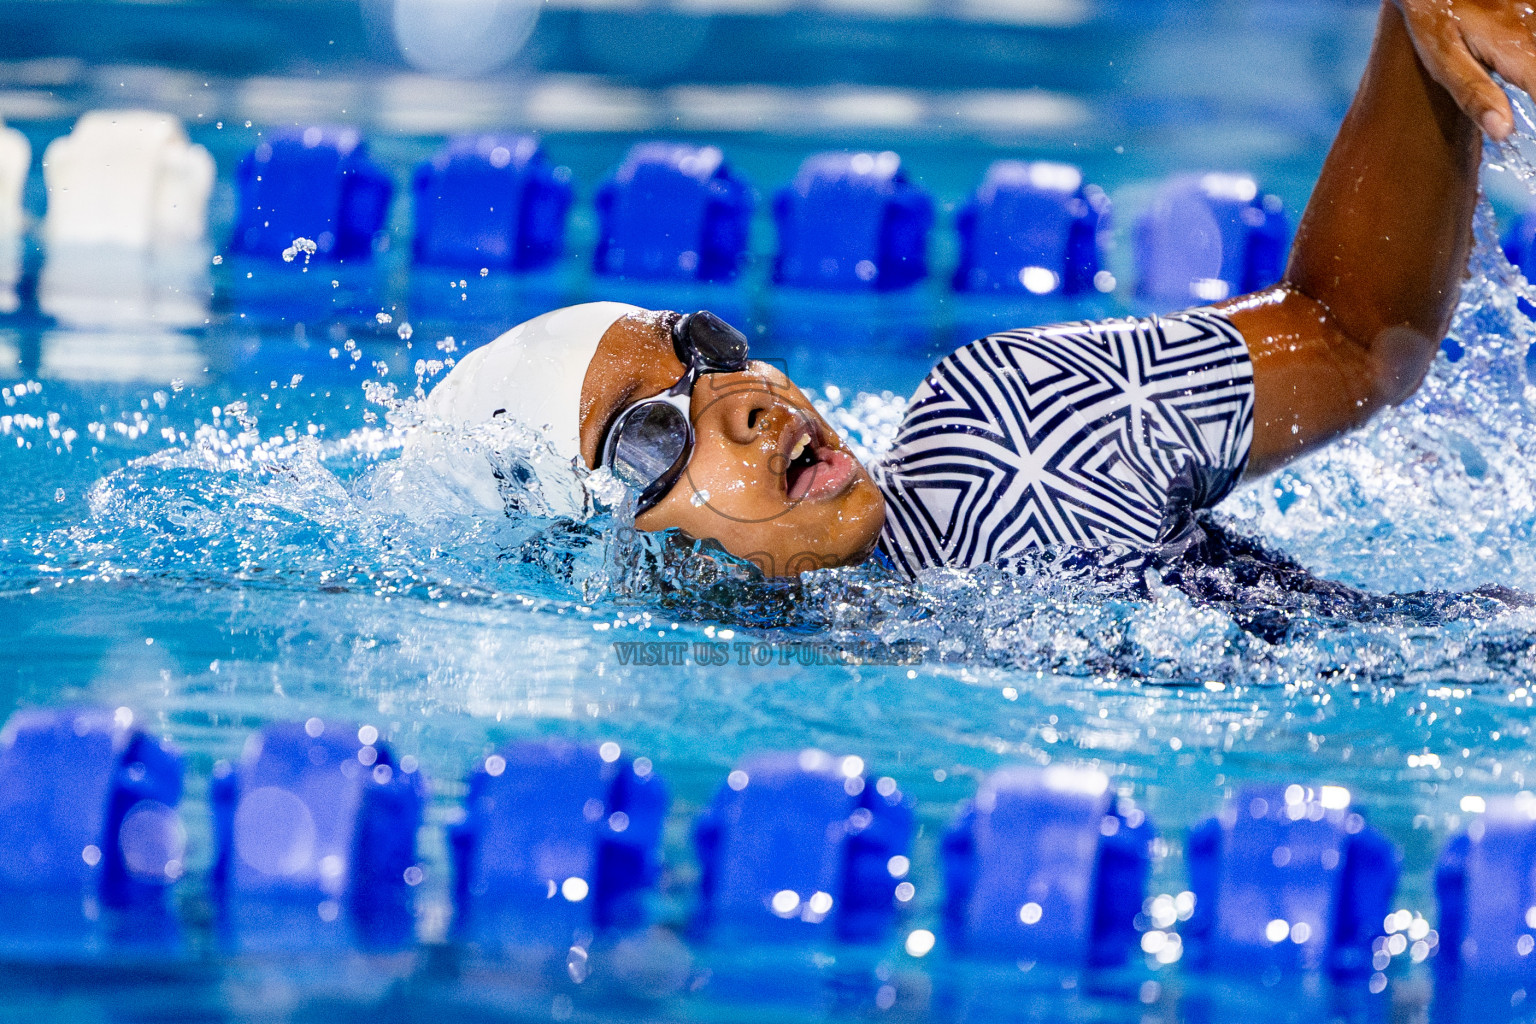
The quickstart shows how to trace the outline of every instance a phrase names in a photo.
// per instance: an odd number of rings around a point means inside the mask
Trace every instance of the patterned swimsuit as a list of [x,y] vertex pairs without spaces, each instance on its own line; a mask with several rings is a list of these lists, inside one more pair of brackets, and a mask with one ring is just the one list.
[[879,549],[907,576],[932,566],[968,567],[1008,561],[1034,549],[1081,548],[1128,560],[1152,552],[1175,555],[1201,540],[1193,512],[1217,504],[1239,480],[1248,459],[1253,425],[1252,367],[1244,339],[1225,315],[1208,309],[1160,317],[1077,323],[999,333],[966,345],[936,365],[916,392],[891,451],[872,467],[888,503]]

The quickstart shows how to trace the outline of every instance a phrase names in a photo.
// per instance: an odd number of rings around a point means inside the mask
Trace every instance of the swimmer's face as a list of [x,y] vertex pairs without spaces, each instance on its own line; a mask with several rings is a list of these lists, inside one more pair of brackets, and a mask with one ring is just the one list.
[[[702,374],[690,398],[695,441],[690,463],[667,495],[637,519],[638,528],[651,531],[676,528],[696,539],[712,539],[734,555],[754,561],[768,575],[793,575],[806,570],[860,562],[870,553],[884,520],[884,500],[865,470],[791,380],[768,364],[753,361],[744,372]],[[671,312],[625,315],[606,332],[583,380],[581,416],[581,455],[589,467],[595,465],[606,430],[620,411],[637,401],[667,391],[687,370],[673,352],[670,329],[678,315]]]

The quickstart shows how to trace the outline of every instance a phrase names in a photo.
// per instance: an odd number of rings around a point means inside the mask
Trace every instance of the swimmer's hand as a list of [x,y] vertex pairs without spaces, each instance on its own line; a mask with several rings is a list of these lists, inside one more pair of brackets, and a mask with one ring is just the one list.
[[1536,91],[1536,0],[1393,0],[1402,11],[1417,54],[1431,77],[1449,92],[1463,112],[1496,141],[1505,141],[1514,130],[1514,118],[1506,95],[1490,75],[1491,70],[1529,94]]

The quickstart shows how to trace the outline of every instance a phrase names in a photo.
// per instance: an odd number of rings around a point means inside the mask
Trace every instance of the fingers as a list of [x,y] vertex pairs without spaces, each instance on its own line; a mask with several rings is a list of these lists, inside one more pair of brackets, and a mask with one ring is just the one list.
[[[1462,111],[1482,128],[1485,133],[1496,141],[1506,140],[1514,129],[1513,114],[1507,97],[1480,60],[1471,52],[1459,31],[1414,26],[1413,37],[1429,43],[1418,47],[1421,59],[1432,78],[1448,91]],[[1507,62],[1514,75],[1506,76],[1517,82],[1533,77],[1528,60],[1512,60]]]
[[1494,69],[1506,81],[1530,95],[1536,95],[1536,38],[1522,25],[1517,31],[1494,34],[1492,44],[1480,43],[1473,47],[1475,57],[1485,65]]

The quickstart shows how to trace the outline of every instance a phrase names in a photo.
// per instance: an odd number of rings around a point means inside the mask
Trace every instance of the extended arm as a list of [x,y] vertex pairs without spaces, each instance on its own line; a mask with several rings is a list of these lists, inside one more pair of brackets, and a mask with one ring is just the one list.
[[1487,64],[1521,87],[1536,81],[1536,39],[1518,11],[1529,10],[1521,0],[1384,0],[1373,50],[1356,97],[1333,144],[1296,235],[1284,281],[1275,288],[1223,304],[1249,344],[1255,376],[1255,432],[1248,473],[1263,474],[1365,422],[1384,406],[1404,401],[1420,384],[1449,325],[1468,259],[1483,130],[1500,140],[1512,132],[1513,120],[1504,94],[1483,69]]

